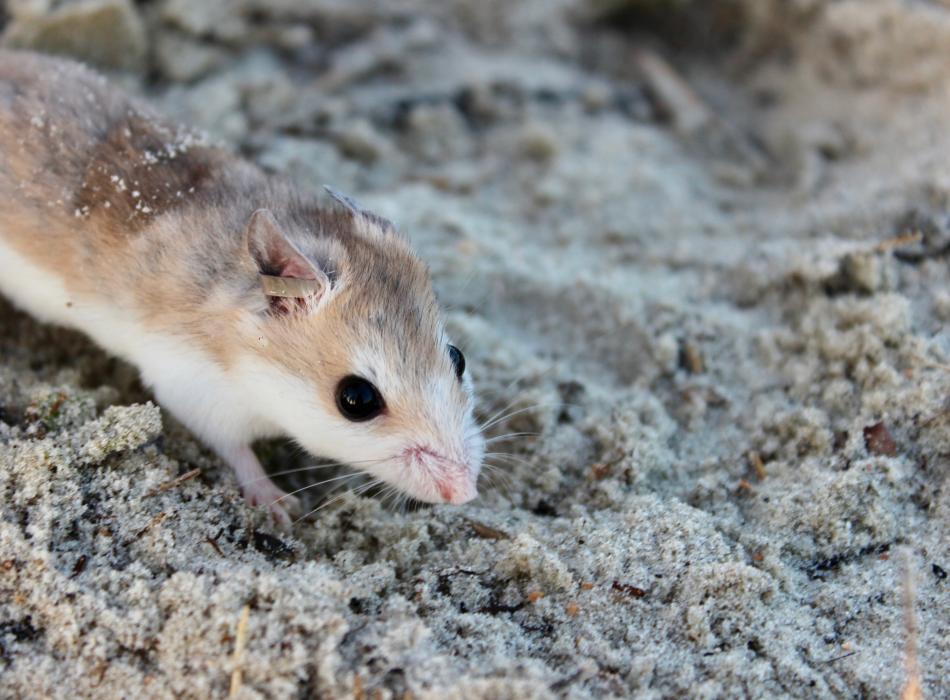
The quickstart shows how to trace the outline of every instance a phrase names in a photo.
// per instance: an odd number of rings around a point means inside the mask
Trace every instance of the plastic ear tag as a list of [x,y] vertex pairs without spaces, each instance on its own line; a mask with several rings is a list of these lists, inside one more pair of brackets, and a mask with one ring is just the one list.
[[316,280],[275,276],[267,275],[259,275],[264,294],[271,297],[292,298],[304,298],[318,294],[322,286],[320,281]]

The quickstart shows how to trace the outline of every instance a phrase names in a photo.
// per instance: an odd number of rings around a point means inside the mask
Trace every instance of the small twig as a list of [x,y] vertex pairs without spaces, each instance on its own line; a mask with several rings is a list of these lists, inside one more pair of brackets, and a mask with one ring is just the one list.
[[748,452],[747,457],[749,464],[752,468],[758,480],[763,481],[766,477],[766,472],[763,460],[759,453],[755,449]]
[[703,100],[687,82],[668,62],[655,52],[647,49],[639,49],[634,52],[634,62],[646,81],[648,87],[666,115],[671,120],[676,131],[682,134],[693,134],[713,121],[714,116]]
[[164,521],[169,515],[167,512],[162,512],[155,516],[140,530],[135,534],[135,539],[139,538],[149,530]]
[[217,542],[216,539],[209,536],[204,539],[216,552],[220,556],[224,556],[223,552]]
[[821,663],[829,664],[849,657],[854,655],[859,652],[855,650],[856,651],[851,651],[841,655],[826,660]]
[[874,252],[885,252],[895,248],[907,246],[919,242],[923,239],[923,233],[919,231],[908,231],[878,243],[874,247]]
[[230,682],[229,698],[235,698],[240,690],[243,682],[242,670],[241,665],[243,661],[243,656],[247,638],[247,628],[249,619],[250,605],[245,605],[241,612],[236,631],[235,644],[232,659],[234,667],[232,671]]
[[905,547],[902,551],[903,568],[903,598],[905,637],[905,645],[904,662],[906,679],[901,695],[901,700],[922,700],[923,696],[918,659],[917,640],[918,636],[917,623],[915,611],[916,597],[916,589],[912,566],[912,554]]
[[503,540],[510,539],[510,535],[505,532],[474,520],[469,519],[468,522],[475,534],[479,537],[484,539]]
[[201,472],[200,468],[195,468],[173,479],[158,486],[147,493],[145,497],[150,497],[175,487],[199,475]]

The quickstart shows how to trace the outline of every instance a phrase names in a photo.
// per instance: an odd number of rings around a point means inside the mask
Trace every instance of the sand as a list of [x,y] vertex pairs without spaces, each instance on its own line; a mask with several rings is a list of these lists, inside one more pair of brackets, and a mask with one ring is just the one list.
[[[950,396],[950,128],[950,9],[945,2],[900,0],[657,2],[343,2],[338,0],[138,3],[98,0],[82,3],[9,3],[4,41],[77,54],[119,72],[115,79],[269,168],[291,174],[306,188],[329,183],[397,222],[428,262],[479,391],[479,416],[518,410],[488,432],[537,434],[497,441],[476,502],[462,507],[401,508],[373,495],[329,495],[336,482],[302,492],[316,513],[285,536],[243,504],[228,470],[154,402],[130,369],[73,333],[42,326],[0,305],[0,698],[287,698],[898,697],[915,674],[904,650],[914,645],[925,697],[950,697]],[[274,472],[315,463],[280,443],[258,447]],[[314,469],[294,475],[295,489],[337,474]]]

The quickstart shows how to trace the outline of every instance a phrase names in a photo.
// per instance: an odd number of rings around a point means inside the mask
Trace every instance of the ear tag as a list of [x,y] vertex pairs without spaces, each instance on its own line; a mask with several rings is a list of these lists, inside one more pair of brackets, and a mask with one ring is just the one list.
[[265,275],[259,275],[264,294],[269,297],[292,298],[304,298],[317,295],[322,287],[321,281],[316,280]]

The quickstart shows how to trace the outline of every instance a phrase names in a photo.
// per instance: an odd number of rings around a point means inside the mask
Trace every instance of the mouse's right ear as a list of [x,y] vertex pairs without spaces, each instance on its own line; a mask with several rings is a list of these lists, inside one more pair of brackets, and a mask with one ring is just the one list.
[[266,209],[259,209],[250,216],[245,232],[245,246],[258,271],[262,289],[268,300],[270,312],[277,315],[287,315],[295,313],[312,311],[329,289],[330,283],[327,275],[297,249],[286,237],[272,213]]

